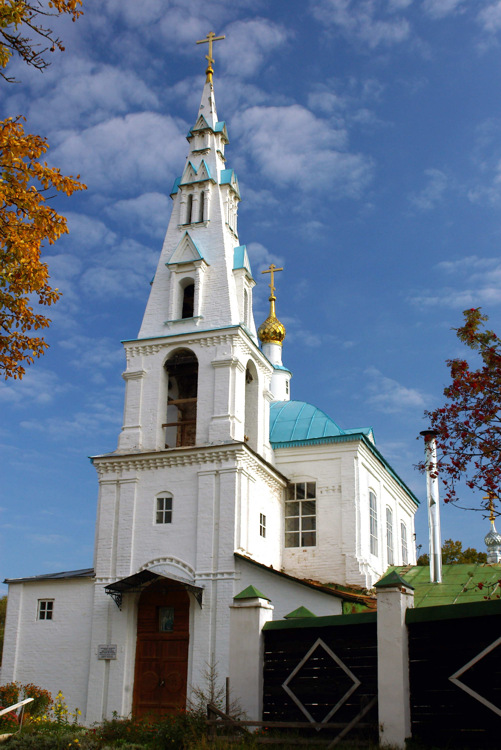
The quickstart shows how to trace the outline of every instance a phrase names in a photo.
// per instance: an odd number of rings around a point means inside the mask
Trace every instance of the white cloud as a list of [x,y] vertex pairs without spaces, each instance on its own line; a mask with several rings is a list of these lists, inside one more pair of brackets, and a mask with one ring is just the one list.
[[236,21],[228,25],[225,30],[226,39],[217,50],[218,57],[227,71],[238,77],[248,77],[254,75],[273,51],[285,44],[292,34],[285,27],[264,18],[255,18],[243,21]]
[[79,173],[91,191],[102,190],[119,191],[123,194],[137,194],[139,186],[164,186],[175,177],[175,170],[181,169],[180,154],[185,153],[185,134],[188,128],[180,120],[150,112],[142,112],[111,119],[81,131],[62,131],[56,134],[58,144],[51,154],[51,159],[67,173]]
[[[87,125],[95,124],[137,108],[149,110],[158,108],[159,103],[157,95],[149,89],[145,82],[136,72],[75,57],[76,56],[63,57],[58,66],[50,67],[41,81],[32,81],[30,88],[31,94],[25,107],[31,123],[49,133],[49,143],[51,139],[51,123],[59,129],[77,127],[83,118]],[[44,92],[51,92],[45,97]]]
[[491,3],[480,11],[477,17],[477,22],[479,23],[483,30],[489,33],[497,33],[501,28],[501,0],[497,0],[497,2]]
[[400,384],[396,380],[386,377],[376,368],[372,366],[365,370],[365,374],[369,379],[367,389],[369,393],[368,402],[380,411],[388,413],[394,413],[402,411],[406,409],[425,409],[428,398],[423,392],[413,388],[409,388]]
[[107,403],[93,401],[86,410],[77,412],[73,415],[51,417],[45,420],[26,420],[20,423],[22,428],[35,432],[39,432],[53,439],[61,441],[72,440],[82,437],[89,437],[115,435],[121,423],[121,414],[117,404],[111,404],[109,398]]
[[445,261],[438,263],[435,267],[437,271],[445,274],[452,282],[437,290],[425,290],[414,294],[409,300],[413,303],[420,306],[434,307],[436,306],[462,309],[484,305],[492,306],[501,304],[501,261],[497,258],[483,258],[473,255],[454,261]]
[[154,237],[164,237],[170,214],[171,202],[166,195],[158,192],[142,194],[136,198],[118,201],[105,209],[106,214],[119,223],[122,227],[133,228]]
[[430,210],[443,200],[444,194],[448,186],[448,179],[444,172],[438,169],[431,168],[423,171],[428,180],[428,184],[418,193],[409,195],[409,200],[414,207],[423,210]]
[[395,2],[385,3],[372,0],[312,0],[311,5],[313,15],[323,24],[329,24],[337,28],[348,38],[362,42],[372,49],[382,45],[388,46],[401,43],[410,36],[410,25],[406,18],[396,15],[396,11],[405,9],[409,3],[403,2]]
[[232,125],[252,163],[256,164],[267,179],[282,186],[292,186],[300,190],[308,191],[330,187],[343,196],[358,197],[371,178],[372,165],[369,159],[361,154],[347,153],[347,134],[344,129],[334,128],[326,121],[318,118],[305,108],[296,104],[284,107],[253,107],[235,116]]
[[62,340],[58,342],[59,346],[69,352],[71,357],[69,364],[73,367],[84,369],[88,369],[94,372],[97,370],[108,369],[124,363],[125,359],[123,349],[113,340],[105,338],[94,337],[90,337],[82,335],[75,335],[70,338]]
[[25,374],[21,380],[0,381],[0,402],[8,403],[25,407],[34,403],[42,405],[53,403],[54,397],[66,392],[70,386],[61,382],[59,377],[55,372],[48,370],[44,370],[38,363],[36,367],[32,366],[27,367]]
[[435,19],[442,18],[460,9],[465,4],[466,0],[424,0],[422,8],[426,14]]

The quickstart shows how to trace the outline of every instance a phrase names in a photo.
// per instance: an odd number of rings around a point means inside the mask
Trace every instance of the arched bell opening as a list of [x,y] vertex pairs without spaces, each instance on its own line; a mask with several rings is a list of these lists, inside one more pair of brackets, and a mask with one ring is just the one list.
[[196,428],[198,377],[198,360],[191,350],[179,349],[165,363],[168,382],[167,393],[167,417],[165,426],[165,447],[170,448],[196,445]]

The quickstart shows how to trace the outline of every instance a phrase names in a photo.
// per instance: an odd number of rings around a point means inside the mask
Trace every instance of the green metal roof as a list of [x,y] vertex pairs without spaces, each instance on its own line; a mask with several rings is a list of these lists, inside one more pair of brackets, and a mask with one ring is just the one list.
[[395,572],[414,588],[414,604],[415,608],[485,601],[486,597],[497,598],[501,593],[501,564],[448,564],[442,566],[442,583],[434,583],[430,581],[430,566],[394,566],[389,568],[388,573]]
[[250,585],[238,594],[234,596],[234,599],[240,600],[247,599],[258,598],[265,599],[271,601],[270,599],[261,592],[253,585]]
[[293,619],[308,618],[317,617],[312,611],[303,606],[301,606],[296,609],[288,614],[284,615],[284,619]]
[[291,400],[293,401],[278,401],[271,404],[270,411],[270,440],[273,446],[279,443],[281,448],[288,443],[296,443],[300,441],[358,433],[368,435],[372,432],[371,428],[364,428],[352,430],[343,430],[324,412],[318,408],[306,402]]

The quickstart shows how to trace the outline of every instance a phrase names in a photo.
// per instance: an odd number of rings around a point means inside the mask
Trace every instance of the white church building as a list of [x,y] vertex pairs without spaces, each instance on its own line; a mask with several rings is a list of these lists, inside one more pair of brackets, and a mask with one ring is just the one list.
[[216,115],[211,54],[198,116],[187,137],[189,148],[183,173],[174,183],[172,213],[138,337],[124,343],[126,356],[124,421],[115,452],[93,458],[99,481],[94,561],[89,569],[10,580],[1,682],[34,682],[54,693],[61,689],[70,707],[80,707],[86,724],[117,714],[168,712],[184,706],[194,686],[202,687],[207,665],[216,665],[220,678],[238,686],[231,655],[247,635],[235,625],[238,608],[257,601],[276,620],[304,607],[316,615],[339,614],[374,604],[368,591],[390,565],[415,564],[414,519],[418,501],[377,450],[371,428],[343,429],[314,405],[291,399],[291,372],[281,363],[285,329],[275,315],[275,266],[270,267],[270,315],[256,332],[251,295],[255,284],[245,245],[240,243],[236,221],[240,197],[237,176],[226,164],[227,127]]

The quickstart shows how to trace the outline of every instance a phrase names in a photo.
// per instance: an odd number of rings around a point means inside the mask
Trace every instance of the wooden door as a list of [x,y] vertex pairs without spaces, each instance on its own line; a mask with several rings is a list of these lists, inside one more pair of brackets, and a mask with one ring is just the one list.
[[170,714],[186,707],[188,649],[189,639],[189,597],[185,589],[176,582],[165,579],[151,585],[142,592],[139,602],[133,706],[133,713],[138,716]]

